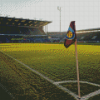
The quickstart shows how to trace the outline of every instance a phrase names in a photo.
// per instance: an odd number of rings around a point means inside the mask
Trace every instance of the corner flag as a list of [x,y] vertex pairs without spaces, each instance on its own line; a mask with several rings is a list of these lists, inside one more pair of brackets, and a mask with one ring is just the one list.
[[72,44],[75,42],[75,50],[76,58],[76,62],[77,76],[78,90],[78,97],[79,95],[78,99],[80,99],[80,89],[79,76],[78,62],[78,56],[77,49],[77,45],[76,32],[75,25],[75,21],[72,21],[70,24],[69,29],[68,27],[68,32],[67,32],[65,41],[64,42],[64,46],[67,48]]
[[70,25],[67,32],[65,41],[64,42],[64,46],[67,48],[72,44],[75,42],[76,36],[75,23],[75,21],[72,21],[70,24]]

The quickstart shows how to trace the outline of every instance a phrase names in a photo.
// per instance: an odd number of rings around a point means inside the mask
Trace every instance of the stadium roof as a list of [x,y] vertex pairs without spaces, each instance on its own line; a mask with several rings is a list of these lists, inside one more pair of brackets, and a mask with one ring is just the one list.
[[100,32],[100,28],[93,28],[91,29],[86,29],[80,30],[76,30],[77,33],[85,33],[96,32]]
[[51,23],[51,21],[47,21],[33,20],[26,19],[18,18],[12,18],[4,17],[0,17],[0,25],[14,26],[23,27],[31,27],[29,28],[33,27],[31,28],[36,28],[44,26],[50,23]]

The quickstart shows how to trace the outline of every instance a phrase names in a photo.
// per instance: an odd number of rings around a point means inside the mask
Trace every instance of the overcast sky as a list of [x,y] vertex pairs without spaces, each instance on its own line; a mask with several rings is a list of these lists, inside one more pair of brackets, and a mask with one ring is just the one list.
[[60,29],[59,24],[60,26],[60,13],[58,9],[57,11],[57,6],[60,6],[62,11],[61,12],[61,31],[67,31],[68,27],[69,27],[69,23],[72,21],[76,21],[76,30],[86,29],[93,28],[100,28],[100,0],[0,0],[0,16],[5,16],[9,15],[9,17],[23,18],[41,20],[52,21],[52,23],[48,25],[48,31],[59,31]]

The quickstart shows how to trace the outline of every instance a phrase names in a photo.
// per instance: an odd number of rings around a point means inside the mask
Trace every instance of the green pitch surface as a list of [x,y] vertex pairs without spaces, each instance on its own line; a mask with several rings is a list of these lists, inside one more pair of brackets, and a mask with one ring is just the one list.
[[16,99],[11,99],[7,94],[8,93],[6,90],[7,93],[3,90],[1,90],[1,86],[2,87],[0,84],[0,100],[75,100],[74,97],[73,97],[67,93],[58,88],[49,82],[38,75],[34,73],[24,66],[13,59],[0,52],[0,83],[2,83],[6,88],[15,98]]
[[[76,71],[75,54],[75,47],[76,46],[72,45],[68,48],[65,48],[63,44],[46,44],[22,43],[11,43],[6,44],[0,44],[0,50],[8,54],[26,64],[32,68],[47,76],[55,81],[70,80],[76,80]],[[78,50],[79,67],[80,77],[81,82],[82,80],[91,82],[100,84],[100,45],[79,45],[77,46]]]

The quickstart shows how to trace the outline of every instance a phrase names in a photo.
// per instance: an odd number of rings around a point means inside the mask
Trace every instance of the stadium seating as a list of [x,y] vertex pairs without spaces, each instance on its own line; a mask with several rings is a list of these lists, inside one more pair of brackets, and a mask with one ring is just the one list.
[[[77,37],[78,42],[100,42],[100,32],[99,31],[97,32],[91,32],[81,33],[77,33],[76,31]],[[52,38],[50,38],[51,40],[55,38],[55,42],[57,38],[60,38],[60,42],[64,42],[65,36],[67,32],[50,32],[49,31],[48,36]]]
[[91,42],[95,42],[100,41],[100,33],[98,32],[92,32],[90,33],[85,33],[77,34],[77,37],[78,41],[82,41]]
[[[0,26],[0,35],[1,33],[0,38],[0,42],[50,42],[47,35],[45,33],[42,29],[36,28],[32,28],[22,27],[8,26]],[[22,41],[21,39],[23,35],[23,37]],[[2,35],[4,36],[1,36]],[[16,39],[17,38],[19,39]]]

